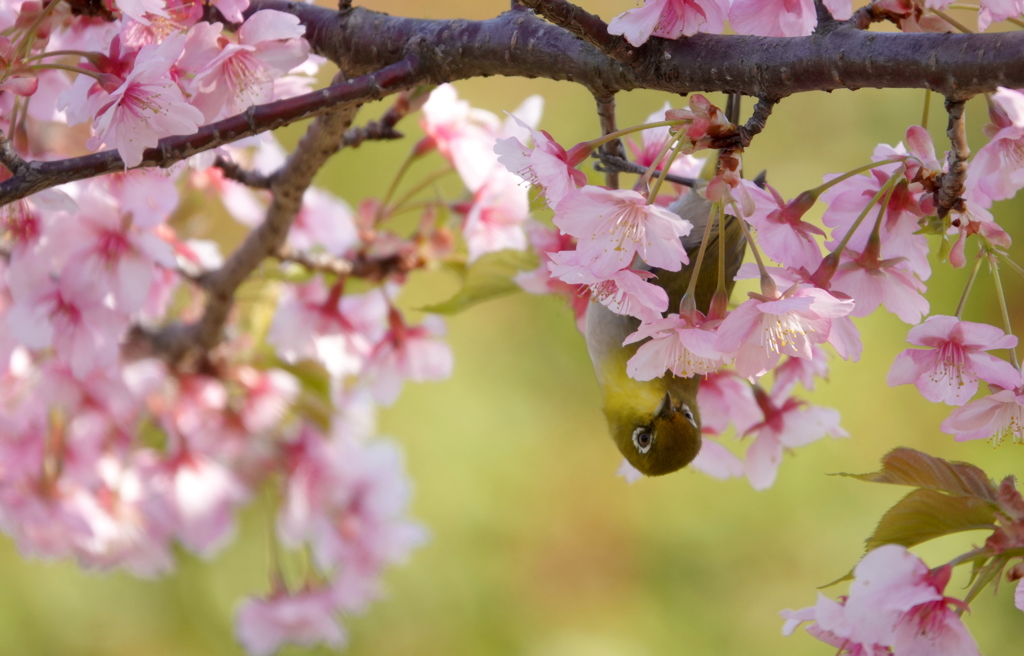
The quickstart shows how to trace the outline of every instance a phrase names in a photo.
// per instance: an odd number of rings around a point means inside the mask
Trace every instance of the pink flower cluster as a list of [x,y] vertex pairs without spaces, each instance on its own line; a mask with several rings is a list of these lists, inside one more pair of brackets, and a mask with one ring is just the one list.
[[[688,222],[634,190],[614,190],[578,182],[576,166],[588,143],[565,150],[546,134],[535,133],[533,150],[511,140],[499,143],[500,161],[547,194],[558,233],[537,227],[535,246],[545,260],[541,269],[521,278],[531,291],[556,291],[578,301],[587,295],[619,314],[635,316],[642,324],[624,344],[641,343],[626,371],[641,382],[666,375],[705,377],[700,399],[706,417],[734,418],[738,436],[753,436],[743,461],[715,440],[708,440],[694,466],[720,478],[745,474],[757,490],[772,486],[782,452],[828,435],[843,436],[835,411],[811,407],[790,395],[797,380],[812,389],[814,378],[827,376],[826,343],[843,358],[857,360],[864,348],[852,319],[869,315],[882,306],[908,324],[919,324],[929,313],[925,282],[930,275],[928,233],[955,239],[948,258],[953,266],[965,266],[967,240],[975,235],[991,257],[1011,240],[986,211],[993,201],[1011,196],[1024,182],[1014,167],[993,163],[997,147],[1009,159],[1016,121],[1024,116],[1024,94],[1002,89],[995,100],[993,140],[969,163],[967,200],[942,223],[935,223],[936,195],[945,170],[925,129],[915,126],[907,130],[906,145],[877,147],[872,164],[843,175],[826,176],[824,184],[788,202],[770,185],[762,189],[738,176],[738,158],[729,155],[701,194],[747,222],[757,237],[756,248],[782,266],[761,274],[761,289],[731,311],[708,317],[690,308],[667,308],[667,293],[656,283],[657,270],[678,271],[689,259],[680,242],[698,243]],[[963,406],[977,394],[979,378],[993,385],[993,396],[970,402],[942,425],[959,439],[1009,435],[1021,440],[1021,375],[1015,365],[986,352],[1016,346],[1016,338],[994,327],[937,314],[910,331],[909,342],[928,348],[908,350],[898,357],[888,378],[891,385],[915,383],[927,399]],[[657,170],[661,154],[678,139],[686,156],[731,130],[718,108],[696,95],[687,110],[664,109],[649,118],[681,122],[678,128],[659,127],[645,132],[644,148],[633,147],[639,161]],[[752,394],[721,368],[730,365],[736,376],[754,381],[772,371],[776,380],[770,394],[755,386]],[[829,233],[803,217],[819,199],[827,205],[822,219]],[[704,427],[709,437],[722,433],[726,426],[711,418]],[[743,266],[739,277],[758,276],[753,264]]]
[[[811,35],[819,23],[813,0],[644,0],[643,5],[615,16],[608,24],[608,33],[622,36],[633,46],[641,46],[652,36],[673,40],[699,33],[722,34],[727,20],[735,34],[772,37],[797,37]],[[877,10],[892,16],[904,32],[952,32],[952,26],[939,16],[927,11],[946,9],[954,0],[875,0]],[[1024,15],[1024,0],[979,0],[978,31],[985,31],[991,24]],[[852,0],[825,0],[824,4],[835,20],[848,20],[853,14]]]
[[863,656],[944,654],[950,656],[980,656],[978,646],[957,611],[966,608],[962,601],[943,595],[952,570],[948,565],[932,571],[916,556],[900,545],[886,545],[869,552],[856,567],[848,596],[837,601],[820,594],[816,606],[796,611],[785,610],[781,614],[787,621],[782,632],[789,636],[802,622],[812,622],[807,628],[808,633],[845,654]]

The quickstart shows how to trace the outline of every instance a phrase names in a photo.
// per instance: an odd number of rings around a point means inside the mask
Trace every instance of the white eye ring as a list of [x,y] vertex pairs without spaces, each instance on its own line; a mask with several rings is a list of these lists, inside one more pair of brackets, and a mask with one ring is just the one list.
[[632,440],[639,453],[644,454],[648,453],[653,445],[654,437],[652,432],[650,429],[643,427],[638,427],[633,431]]
[[697,426],[694,415],[690,409],[687,405],[683,405],[682,410],[684,415],[689,422],[696,428]]

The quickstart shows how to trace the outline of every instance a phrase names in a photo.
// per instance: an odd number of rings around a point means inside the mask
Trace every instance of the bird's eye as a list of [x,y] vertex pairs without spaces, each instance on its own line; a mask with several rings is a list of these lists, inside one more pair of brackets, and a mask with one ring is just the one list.
[[654,438],[651,430],[645,427],[638,427],[633,431],[632,440],[634,445],[641,454],[646,454],[650,449],[653,443]]
[[697,427],[697,422],[696,424],[695,418],[692,412],[688,406],[684,405],[682,408],[683,413],[687,420],[695,427]]

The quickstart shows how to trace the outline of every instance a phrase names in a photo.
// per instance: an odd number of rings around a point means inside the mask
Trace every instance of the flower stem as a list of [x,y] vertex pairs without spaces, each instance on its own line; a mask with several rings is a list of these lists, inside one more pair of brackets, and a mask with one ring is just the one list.
[[46,18],[51,14],[60,3],[60,0],[55,0],[44,7],[39,13],[32,25],[24,31],[22,40],[18,44],[15,50],[16,56],[12,59],[23,59],[31,50],[32,45],[35,41],[36,33],[38,29]]
[[[658,193],[668,174],[669,169],[681,150],[688,140],[679,137],[676,142],[670,153],[666,156],[660,164],[661,168],[660,175],[651,190],[648,197],[648,204],[654,204]],[[653,168],[649,170],[653,171]]]
[[27,56],[22,60],[26,62],[29,61],[37,60],[49,57],[60,56],[78,56],[82,58],[87,59],[95,54],[90,52],[75,50],[59,50],[57,51],[49,51]]
[[585,143],[589,144],[594,149],[616,139],[644,130],[659,127],[675,127],[685,124],[687,120],[679,120],[675,121],[664,121],[639,125],[621,129],[607,134]]
[[87,75],[97,80],[100,80],[100,75],[97,71],[92,71],[73,66],[54,63],[47,64],[38,64],[25,67],[30,70],[60,69],[78,74],[82,74]]
[[842,174],[810,190],[806,193],[818,196],[825,191],[839,183],[863,172],[876,168],[890,164],[903,162],[907,156],[902,156],[897,158],[893,158],[874,163],[864,165]]
[[967,284],[956,309],[955,315],[957,319],[961,319],[967,299],[975,281],[982,261],[982,257],[984,253],[984,249],[980,249],[975,259]]
[[[653,158],[652,162],[637,183],[634,189],[641,189],[647,186],[655,170],[657,170],[674,142],[670,137],[662,147],[657,156]],[[648,204],[654,202],[649,199]]]
[[929,116],[930,105],[931,91],[928,89],[924,89],[925,93],[923,113],[922,117],[921,126],[927,129],[928,122]]
[[[683,313],[684,305],[688,306],[692,303],[695,308],[695,301],[694,297],[697,281],[715,220],[721,206],[720,201],[712,204],[710,214],[704,232],[688,285],[685,293],[680,305],[680,313]],[[688,307],[685,309],[689,310],[692,308]]]
[[837,247],[833,250],[832,255],[837,258],[843,251],[851,238],[869,212],[882,197],[885,193],[885,199],[879,211],[880,217],[886,210],[893,191],[898,180],[902,179],[903,175],[902,170],[889,178],[876,193],[861,213],[847,232]]
[[774,280],[767,271],[762,259],[761,255],[748,229],[746,222],[734,199],[731,204],[737,220],[747,242],[750,247],[759,271],[761,290],[763,295],[773,299],[778,297],[778,291]]
[[968,34],[975,32],[941,10],[935,9],[928,9],[933,13],[941,18],[952,26],[964,33]]
[[414,149],[406,157],[397,171],[379,206],[375,217],[377,221],[381,220],[384,209],[389,205],[390,201],[403,177],[407,172],[411,165],[419,156]]
[[999,251],[995,251],[998,255],[1002,257],[1005,263],[1019,275],[1024,277],[1024,268],[1023,268],[1011,259],[1007,253]]
[[387,214],[395,213],[395,209],[402,206],[412,198],[416,194],[445,176],[453,172],[455,168],[448,166],[425,177],[422,181],[415,185],[396,201],[387,208]]
[[[999,273],[999,267],[996,260],[990,258],[990,269],[992,273],[996,288],[997,298],[1004,325],[1004,329],[1007,334],[1013,334],[1011,325],[1003,287]],[[1020,370],[1020,366],[1015,347],[1009,349],[1012,363],[1014,367]]]

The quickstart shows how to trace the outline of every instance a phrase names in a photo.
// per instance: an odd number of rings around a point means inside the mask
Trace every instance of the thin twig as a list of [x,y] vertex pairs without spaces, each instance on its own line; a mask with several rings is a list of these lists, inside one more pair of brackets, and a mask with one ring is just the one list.
[[[600,172],[607,172],[611,170],[618,172],[642,175],[647,172],[647,168],[620,157],[612,157],[600,152],[592,155],[600,161],[595,165],[595,169]],[[671,174],[667,174],[665,178],[667,181],[689,187],[692,187],[695,183],[695,179]],[[660,174],[661,168],[654,170],[654,174]]]
[[218,156],[214,162],[214,166],[221,169],[225,177],[253,188],[262,189],[267,189],[271,188],[272,182],[272,176],[264,174],[244,168],[235,162],[223,156]]
[[745,125],[741,127],[739,131],[742,146],[745,148],[749,146],[754,136],[760,133],[766,125],[768,118],[771,114],[775,105],[779,101],[767,98],[760,98],[754,107],[752,115]]
[[[604,97],[595,95],[595,100],[597,104],[597,112],[600,122],[602,134],[607,135],[618,130],[617,126],[615,108],[615,95]],[[624,158],[621,139],[615,139],[603,145],[600,150],[610,158]],[[618,171],[611,169],[605,170],[606,186],[612,189],[619,189]]]

